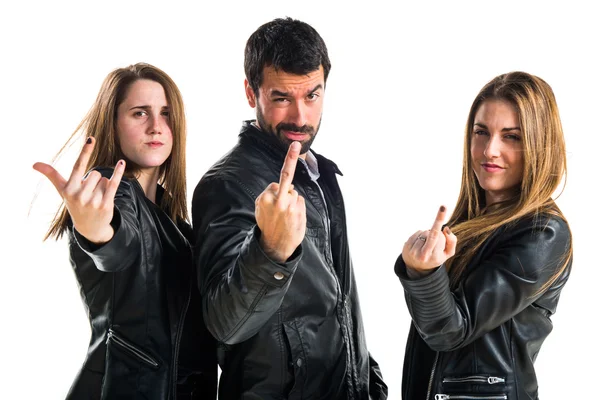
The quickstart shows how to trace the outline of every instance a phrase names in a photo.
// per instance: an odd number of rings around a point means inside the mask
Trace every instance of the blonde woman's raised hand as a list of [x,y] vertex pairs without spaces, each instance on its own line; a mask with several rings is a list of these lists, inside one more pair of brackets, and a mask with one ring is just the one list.
[[95,144],[95,139],[89,136],[74,166],[68,181],[52,166],[44,163],[38,162],[33,165],[34,169],[41,173],[49,179],[63,199],[72,221],[73,225],[77,232],[93,243],[100,244],[108,242],[114,236],[114,231],[110,223],[113,217],[114,209],[114,199],[125,169],[125,163],[122,159],[118,162],[110,179],[103,177],[97,170],[85,175],[88,162]]

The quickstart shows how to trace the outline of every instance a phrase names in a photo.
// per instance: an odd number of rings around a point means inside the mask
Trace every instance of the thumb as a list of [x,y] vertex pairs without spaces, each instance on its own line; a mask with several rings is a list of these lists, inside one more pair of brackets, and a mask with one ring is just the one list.
[[62,197],[62,191],[65,185],[66,185],[66,181],[54,167],[45,163],[37,162],[33,165],[33,169],[39,172],[48,178],[54,186]]
[[450,227],[446,226],[443,231],[443,233],[446,239],[446,244],[444,249],[444,253],[449,257],[450,257],[454,256],[456,248],[457,242],[457,237],[451,232]]

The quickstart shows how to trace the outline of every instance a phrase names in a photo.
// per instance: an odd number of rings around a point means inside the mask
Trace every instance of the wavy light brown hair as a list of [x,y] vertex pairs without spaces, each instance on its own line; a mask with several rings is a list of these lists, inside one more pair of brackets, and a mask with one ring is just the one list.
[[[456,206],[448,224],[458,240],[455,256],[445,263],[450,272],[452,285],[457,285],[468,263],[479,250],[481,246],[498,228],[515,222],[524,217],[532,217],[537,221],[542,214],[557,216],[566,221],[566,219],[554,201],[553,196],[564,177],[566,183],[566,150],[562,126],[554,94],[550,86],[539,77],[523,72],[512,72],[495,77],[483,87],[472,104],[465,129],[463,163],[461,188]],[[485,192],[479,184],[473,169],[470,151],[475,115],[483,102],[492,99],[499,99],[511,103],[518,112],[522,137],[524,166],[522,182],[515,196],[508,200],[491,205],[485,204]],[[572,256],[572,245],[570,244],[564,256],[564,263],[548,282],[540,289],[539,293],[545,290],[555,282],[567,266]]]
[[[162,198],[160,206],[175,221],[189,221],[186,203],[186,146],[186,126],[183,100],[180,91],[172,79],[163,71],[147,63],[138,63],[124,68],[118,68],[109,73],[103,82],[95,102],[88,113],[53,160],[54,162],[77,137],[82,137],[82,147],[87,137],[95,137],[96,143],[87,166],[88,170],[97,167],[114,167],[120,158],[127,160],[125,175],[129,178],[135,178],[139,172],[139,167],[127,159],[121,150],[117,133],[117,109],[124,100],[131,85],[135,82],[142,79],[155,81],[163,87],[169,108],[169,123],[173,137],[173,145],[171,153],[167,160],[160,166],[158,183],[165,189],[165,194]],[[64,202],[57,212],[46,235],[45,239],[52,237],[58,239],[63,235],[68,225],[69,217]]]

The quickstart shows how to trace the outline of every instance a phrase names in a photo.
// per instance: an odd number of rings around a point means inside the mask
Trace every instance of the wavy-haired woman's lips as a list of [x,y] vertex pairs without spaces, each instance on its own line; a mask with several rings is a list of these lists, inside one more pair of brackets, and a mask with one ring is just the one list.
[[488,172],[498,172],[503,170],[504,168],[496,164],[490,163],[482,163],[481,166]]

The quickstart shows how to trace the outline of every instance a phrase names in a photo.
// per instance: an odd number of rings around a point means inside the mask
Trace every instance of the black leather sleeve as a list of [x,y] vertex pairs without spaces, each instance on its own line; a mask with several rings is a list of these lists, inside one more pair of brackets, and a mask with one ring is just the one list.
[[256,225],[254,195],[248,191],[241,182],[212,178],[200,182],[195,191],[192,203],[192,213],[195,242],[194,256],[198,271],[198,283],[202,297],[205,322],[209,330],[218,341],[228,344],[233,344],[241,342],[255,335],[279,308],[286,293],[302,255],[301,247],[283,264],[272,261],[265,254],[259,245],[260,231]]
[[[569,230],[565,222],[557,218],[552,218],[544,222],[535,224],[530,220],[521,222],[504,230],[490,255],[482,259],[478,265],[469,266],[469,272],[455,290],[451,291],[447,271],[443,266],[425,277],[413,280],[408,278],[401,254],[396,263],[395,270],[404,288],[407,305],[417,330],[427,344],[435,351],[449,351],[465,346],[490,331],[496,328],[536,301],[541,295],[538,291],[557,271],[564,261],[564,255],[571,239]],[[566,276],[559,281],[564,284]]]
[[369,400],[386,400],[388,397],[388,388],[384,381],[380,368],[378,364],[369,353]]
[[[116,272],[124,270],[131,266],[139,256],[140,252],[140,226],[134,199],[134,189],[129,181],[124,178],[121,181],[114,199],[114,214],[111,223],[114,230],[114,235],[109,242],[102,245],[95,245],[73,229],[74,236],[77,243],[82,250],[89,255],[94,262],[98,270],[105,272]],[[103,168],[98,170],[103,176],[109,178],[112,174],[112,170]]]

